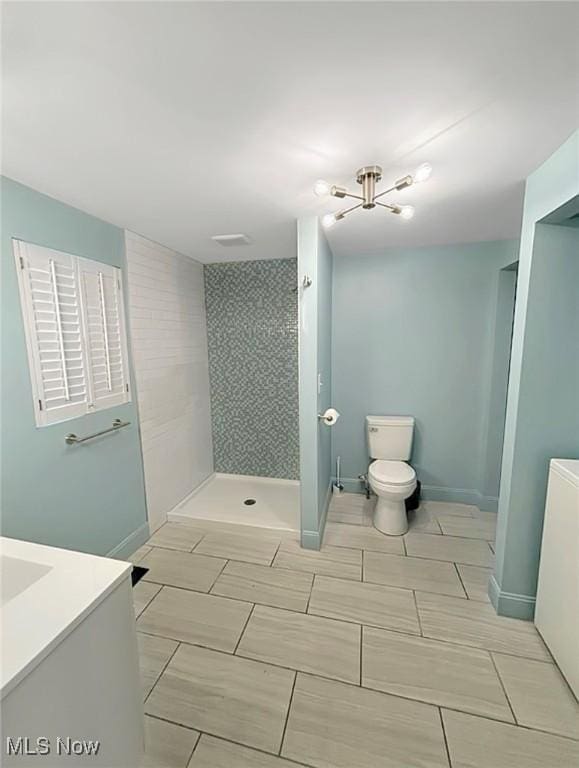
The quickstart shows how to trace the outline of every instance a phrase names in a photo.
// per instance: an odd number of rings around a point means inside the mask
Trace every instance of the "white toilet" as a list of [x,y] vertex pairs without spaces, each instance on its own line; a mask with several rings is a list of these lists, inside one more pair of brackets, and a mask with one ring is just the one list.
[[401,535],[407,532],[408,524],[405,501],[415,490],[417,483],[415,471],[407,462],[411,454],[414,424],[414,418],[409,416],[366,416],[369,455],[373,460],[369,466],[368,479],[371,488],[378,497],[373,520],[375,528],[388,535]]

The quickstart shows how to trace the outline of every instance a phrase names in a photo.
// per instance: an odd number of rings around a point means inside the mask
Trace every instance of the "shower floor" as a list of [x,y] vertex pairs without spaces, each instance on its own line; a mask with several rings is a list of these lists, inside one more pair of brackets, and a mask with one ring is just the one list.
[[[169,521],[178,521],[200,519],[285,530],[299,531],[300,526],[299,481],[239,475],[215,473],[168,515]],[[255,503],[248,505],[243,502],[249,499],[255,500]]]

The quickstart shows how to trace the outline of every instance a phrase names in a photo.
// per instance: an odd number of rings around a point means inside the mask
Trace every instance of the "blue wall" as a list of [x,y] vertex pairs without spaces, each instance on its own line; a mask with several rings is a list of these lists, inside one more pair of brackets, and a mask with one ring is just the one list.
[[455,246],[386,250],[380,254],[337,257],[334,263],[333,356],[333,405],[343,414],[333,431],[333,461],[341,455],[343,479],[348,490],[361,490],[357,475],[367,471],[368,463],[364,419],[367,414],[410,414],[417,418],[412,461],[422,482],[424,497],[478,504],[492,509],[499,491],[486,483],[486,459],[489,436],[488,412],[491,399],[495,321],[500,269],[516,260],[518,250],[512,241]]
[[534,611],[549,458],[579,458],[579,312],[577,300],[579,293],[579,235],[576,228],[540,222],[565,207],[569,217],[579,211],[579,135],[578,131],[545,163],[528,178],[526,187],[519,264],[519,272],[508,395],[497,533],[497,552],[495,573],[491,581],[490,596],[499,614],[531,619]]
[[[330,428],[320,422],[316,416],[332,404],[331,336],[332,318],[332,253],[316,218],[309,218],[298,221],[298,264],[299,306],[299,366],[300,486],[301,520],[301,541],[305,548],[320,549],[331,487],[331,431],[335,427]],[[312,284],[305,289],[302,284],[305,275],[311,278]],[[323,385],[318,389],[318,375]]]
[[[136,404],[132,403],[58,424],[36,428],[25,339],[11,238],[16,238],[124,268],[124,246],[123,231],[6,178],[2,178],[2,389],[0,402],[2,414],[2,535],[102,555],[112,552],[121,556],[137,548],[147,537],[145,498]],[[115,417],[131,421],[131,426],[99,441],[82,446],[65,446],[64,436],[71,431],[81,435],[109,427]]]

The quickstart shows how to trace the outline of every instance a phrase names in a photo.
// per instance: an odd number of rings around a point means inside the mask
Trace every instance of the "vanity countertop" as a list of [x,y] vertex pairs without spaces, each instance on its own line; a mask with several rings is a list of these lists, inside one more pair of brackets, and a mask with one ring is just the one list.
[[2,594],[1,617],[2,634],[0,674],[0,690],[2,699],[28,674],[100,603],[125,579],[130,578],[132,567],[131,563],[4,537],[0,537],[0,570]]

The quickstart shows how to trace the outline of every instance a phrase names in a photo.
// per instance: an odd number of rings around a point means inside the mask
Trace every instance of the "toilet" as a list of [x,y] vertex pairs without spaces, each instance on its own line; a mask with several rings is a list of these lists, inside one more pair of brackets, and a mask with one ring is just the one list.
[[387,535],[402,535],[408,531],[408,522],[405,504],[405,500],[411,496],[417,485],[416,474],[414,470],[407,462],[411,454],[414,425],[414,418],[409,416],[366,416],[366,424],[369,453],[371,460],[368,472],[369,485],[378,498],[374,513],[373,523],[378,530]]

